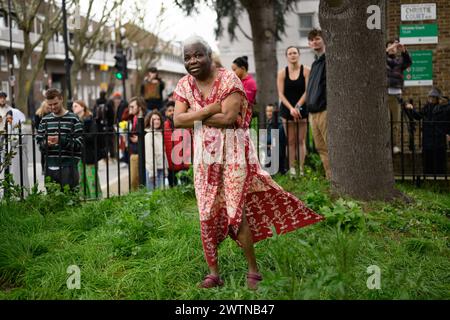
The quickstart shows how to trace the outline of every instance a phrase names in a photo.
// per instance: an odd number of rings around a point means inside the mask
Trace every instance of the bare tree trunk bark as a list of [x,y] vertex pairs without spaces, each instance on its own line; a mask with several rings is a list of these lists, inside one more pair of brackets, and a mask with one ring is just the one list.
[[[31,88],[31,84],[27,76],[27,67],[29,63],[32,53],[31,44],[29,41],[29,34],[28,36],[24,34],[24,49],[23,49],[20,61],[20,66],[18,72],[18,77],[16,87],[16,107],[20,110],[25,114],[29,113],[27,105],[29,95]],[[36,72],[33,69],[32,72]]]
[[277,67],[278,69],[276,51],[277,46],[276,33],[276,20],[274,4],[272,0],[260,0],[258,1],[241,1],[248,13],[252,32],[254,56],[258,90],[257,95],[257,104],[259,108],[258,116],[260,127],[264,127],[265,111],[265,105],[276,102],[278,99],[276,83]]
[[[319,12],[320,21],[326,44],[327,78],[328,148],[332,175],[331,180],[333,192],[363,200],[388,200],[400,195],[394,188],[393,166],[390,146],[388,109],[386,105],[385,32],[386,23],[384,14],[387,3],[383,0],[367,0],[353,1],[347,0],[333,1],[321,0]],[[373,4],[380,8],[381,29],[370,30],[367,26],[367,21],[371,15],[366,9]]]

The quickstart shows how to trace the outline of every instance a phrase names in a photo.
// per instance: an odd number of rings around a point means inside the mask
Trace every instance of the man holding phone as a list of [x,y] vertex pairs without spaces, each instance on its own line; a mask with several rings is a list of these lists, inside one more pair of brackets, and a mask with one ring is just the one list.
[[83,130],[83,126],[78,117],[73,113],[67,110],[63,106],[63,97],[60,91],[56,89],[48,89],[45,94],[46,102],[52,112],[47,115],[41,120],[36,138],[46,160],[45,177],[49,177],[53,181],[60,184],[62,188],[67,184],[72,191],[78,186],[79,180],[78,163],[81,157],[81,153],[83,145],[83,140],[82,136]]
[[388,81],[388,104],[391,117],[393,132],[393,138],[392,142],[393,152],[395,154],[400,152],[401,139],[400,135],[401,107],[400,100],[402,96],[402,91],[404,84],[404,77],[403,75],[404,71],[412,65],[412,60],[405,46],[396,39],[395,40],[391,40],[386,43],[386,61]]

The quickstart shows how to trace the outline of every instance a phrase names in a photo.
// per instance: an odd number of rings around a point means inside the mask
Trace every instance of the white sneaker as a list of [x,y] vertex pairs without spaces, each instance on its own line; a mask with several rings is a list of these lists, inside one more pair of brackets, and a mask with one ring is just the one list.
[[292,168],[290,168],[289,172],[291,176],[296,176],[296,170],[293,166]]
[[393,148],[393,153],[396,154],[400,153],[401,151],[401,149],[399,147],[395,146]]

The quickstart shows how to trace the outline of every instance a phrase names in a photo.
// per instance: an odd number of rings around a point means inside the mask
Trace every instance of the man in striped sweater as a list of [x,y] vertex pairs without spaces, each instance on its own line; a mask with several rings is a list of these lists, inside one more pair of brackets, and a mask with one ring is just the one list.
[[52,112],[45,116],[40,123],[37,136],[37,141],[46,160],[45,177],[49,177],[53,181],[60,184],[62,188],[67,184],[72,191],[78,186],[79,180],[78,163],[81,157],[81,153],[83,145],[83,140],[82,136],[83,130],[83,126],[78,117],[73,113],[67,110],[63,106],[63,96],[59,90],[51,88],[47,90],[45,95],[47,104]]

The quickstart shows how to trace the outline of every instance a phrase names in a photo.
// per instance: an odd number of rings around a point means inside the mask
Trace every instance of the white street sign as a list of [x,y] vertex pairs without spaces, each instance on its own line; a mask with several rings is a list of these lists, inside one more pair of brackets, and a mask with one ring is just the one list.
[[409,4],[401,5],[401,21],[415,21],[430,20],[434,20],[437,18],[436,9],[436,3],[428,3],[424,4]]

